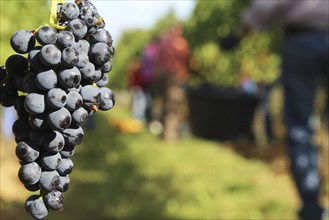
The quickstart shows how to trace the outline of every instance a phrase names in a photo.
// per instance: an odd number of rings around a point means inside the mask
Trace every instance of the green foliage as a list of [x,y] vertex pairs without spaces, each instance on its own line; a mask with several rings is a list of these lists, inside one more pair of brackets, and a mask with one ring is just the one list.
[[233,1],[205,1],[199,0],[197,3],[192,15],[187,22],[186,29],[186,36],[191,45],[193,57],[195,59],[193,68],[196,73],[190,77],[190,84],[212,84],[233,87],[238,85],[240,74],[249,75],[254,81],[265,81],[269,82],[275,80],[278,74],[280,61],[279,56],[276,54],[279,43],[280,35],[278,28],[265,33],[255,33],[248,36],[241,41],[239,47],[232,51],[227,52],[222,50],[218,44],[218,38],[225,36],[237,29],[241,21],[241,15],[249,1],[231,0]]
[[0,3],[0,31],[0,64],[3,65],[8,57],[15,52],[11,49],[10,42],[11,37],[14,32],[21,29],[34,30],[48,21],[49,13],[49,6],[47,0],[24,0],[16,1],[12,0],[4,1],[1,0]]
[[186,36],[192,48],[193,49],[200,46],[205,44],[210,41],[216,41],[218,36],[224,36],[231,32],[235,30],[239,23],[241,15],[242,9],[247,5],[248,1],[235,0],[225,1],[209,1],[197,0],[196,5],[191,17],[187,22],[186,27]]

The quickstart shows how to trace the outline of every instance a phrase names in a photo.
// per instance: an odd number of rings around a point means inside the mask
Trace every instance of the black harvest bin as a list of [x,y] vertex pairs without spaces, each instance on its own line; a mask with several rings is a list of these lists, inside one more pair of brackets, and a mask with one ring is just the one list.
[[192,133],[197,136],[205,139],[228,140],[233,140],[242,137],[253,137],[252,126],[255,110],[259,102],[259,97],[247,94],[237,89],[206,86],[203,86],[198,88],[188,88],[187,92],[189,111],[189,121]]

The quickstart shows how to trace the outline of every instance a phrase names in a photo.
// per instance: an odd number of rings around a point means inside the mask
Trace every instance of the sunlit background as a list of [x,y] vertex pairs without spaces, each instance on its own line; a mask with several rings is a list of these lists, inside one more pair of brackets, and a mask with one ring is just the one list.
[[[238,88],[241,75],[246,75],[257,81],[276,82],[279,72],[280,59],[277,51],[281,36],[280,30],[274,30],[269,33],[256,34],[242,41],[239,49],[234,52],[224,52],[218,45],[218,38],[227,35],[237,27],[241,10],[245,7],[246,3],[242,1],[166,0],[153,1],[95,0],[93,2],[106,24],[105,28],[112,34],[116,51],[110,76],[109,87],[113,89],[116,95],[116,105],[109,112],[98,112],[85,128],[84,142],[76,148],[75,154],[72,158],[75,166],[70,176],[71,182],[69,190],[65,194],[65,207],[62,213],[50,212],[49,219],[77,220],[82,219],[228,219],[296,219],[296,212],[300,203],[288,170],[289,165],[285,152],[285,130],[282,120],[282,93],[280,85],[275,85],[270,97],[270,113],[273,118],[274,139],[272,143],[265,138],[263,111],[258,102],[251,101],[251,112],[242,112],[250,103],[244,99],[243,107],[226,108],[228,104],[223,104],[220,99],[210,99],[209,107],[204,101],[202,108],[206,110],[196,117],[204,121],[203,117],[211,116],[209,124],[205,125],[207,129],[218,128],[228,132],[232,128],[239,126],[239,120],[246,120],[254,135],[251,141],[249,136],[234,134],[234,138],[217,138],[207,138],[207,134],[200,134],[195,124],[187,123],[181,139],[173,142],[164,142],[145,125],[133,117],[131,109],[132,98],[130,89],[127,85],[127,77],[129,64],[140,55],[145,45],[158,34],[164,32],[171,24],[180,23],[184,28],[184,34],[190,45],[193,70],[187,82],[189,88],[206,85]],[[9,125],[17,116],[1,106],[0,155],[0,220],[13,220],[32,219],[24,210],[25,199],[33,193],[27,191],[17,178],[17,172],[20,166],[15,154],[15,142]],[[24,29],[32,30],[48,22],[49,3],[45,0],[24,0],[18,1],[0,0],[0,65],[4,64],[8,56],[14,53],[9,44],[10,37],[16,30]],[[325,92],[320,89],[316,103],[316,114],[313,119],[317,129],[314,137],[321,146],[322,175],[325,183],[322,192],[323,204],[328,205],[329,179],[327,163],[328,159],[328,134],[323,121],[324,98]],[[208,98],[197,98],[194,103],[199,106],[198,101]],[[224,120],[231,123],[221,128]],[[230,114],[238,109],[238,117]],[[220,109],[225,109],[226,113],[221,113]],[[252,116],[246,119],[244,114]]]
[[178,18],[185,20],[190,16],[192,12],[195,5],[195,1],[191,0],[173,1],[174,0],[162,1],[129,1],[111,0],[109,1],[95,1],[94,4],[98,9],[100,13],[104,18],[108,29],[112,35],[115,43],[118,42],[123,31],[129,29],[143,28],[148,29],[155,25],[156,21],[160,18],[164,16],[171,10],[176,14]]

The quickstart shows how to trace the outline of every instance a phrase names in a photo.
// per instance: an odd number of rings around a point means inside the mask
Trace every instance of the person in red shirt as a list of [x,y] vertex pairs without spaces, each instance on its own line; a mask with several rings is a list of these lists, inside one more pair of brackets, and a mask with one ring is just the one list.
[[131,109],[133,117],[134,118],[141,121],[144,121],[146,116],[145,117],[146,105],[146,98],[145,94],[143,90],[143,84],[141,78],[141,73],[142,69],[141,62],[139,58],[134,58],[129,65],[127,75],[127,82],[128,86],[130,89],[132,99],[131,104]]
[[182,127],[186,120],[187,112],[186,95],[183,87],[188,77],[189,67],[189,58],[190,52],[188,43],[183,34],[183,27],[177,24],[172,26],[160,39],[159,55],[155,63],[155,74],[154,79],[155,95],[155,99],[161,100],[162,106],[160,116],[160,121],[163,126],[162,138],[168,141],[180,138]]

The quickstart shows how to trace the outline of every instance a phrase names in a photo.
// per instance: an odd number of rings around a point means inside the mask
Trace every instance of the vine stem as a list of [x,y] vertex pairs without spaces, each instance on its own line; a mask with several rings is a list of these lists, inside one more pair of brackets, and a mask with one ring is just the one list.
[[49,25],[55,28],[60,30],[64,30],[66,27],[67,26],[63,26],[59,25],[59,21],[60,19],[58,15],[57,8],[58,10],[58,5],[59,3],[64,4],[65,2],[65,0],[50,0],[50,4],[49,21]]

